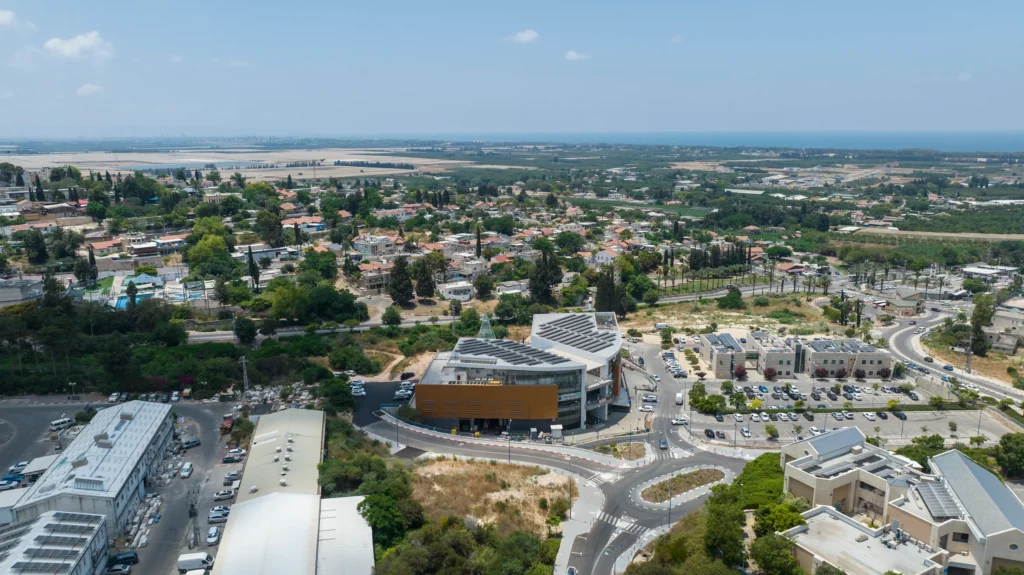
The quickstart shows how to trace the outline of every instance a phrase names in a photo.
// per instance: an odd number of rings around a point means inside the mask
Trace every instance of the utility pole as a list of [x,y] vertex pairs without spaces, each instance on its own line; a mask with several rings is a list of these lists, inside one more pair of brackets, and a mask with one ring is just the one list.
[[971,330],[969,334],[969,338],[968,347],[966,351],[966,364],[964,372],[967,373],[971,373],[971,366],[973,351],[973,337],[974,333],[973,329],[973,325],[971,325]]
[[242,364],[243,372],[243,399],[245,394],[247,391],[248,386],[247,365],[247,357],[243,356],[240,360]]

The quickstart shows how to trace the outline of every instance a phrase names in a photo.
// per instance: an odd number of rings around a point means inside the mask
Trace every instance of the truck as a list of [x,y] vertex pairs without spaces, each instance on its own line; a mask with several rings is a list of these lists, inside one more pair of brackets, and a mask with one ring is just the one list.
[[215,558],[209,554],[204,552],[198,552],[179,555],[177,566],[179,573],[184,574],[192,570],[207,570],[212,568],[214,564]]
[[233,427],[233,423],[234,419],[232,414],[226,414],[223,418],[220,428],[222,435],[226,435],[231,433]]
[[185,388],[180,396],[184,399],[191,399],[192,395],[192,389],[190,388]]
[[675,401],[676,405],[683,405],[683,394],[680,392],[675,394]]

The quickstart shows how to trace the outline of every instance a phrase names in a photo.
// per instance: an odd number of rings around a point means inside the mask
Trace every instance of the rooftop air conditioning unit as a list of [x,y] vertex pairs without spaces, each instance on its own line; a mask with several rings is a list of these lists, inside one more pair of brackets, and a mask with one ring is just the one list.
[[276,447],[275,450],[275,452],[280,453],[281,451],[281,447]]
[[88,464],[88,459],[84,456],[74,460],[71,462],[72,468],[77,468],[82,467]]
[[273,459],[275,461],[273,462],[278,462],[281,456],[275,455]]
[[122,411],[120,414],[120,419],[125,420],[132,420],[134,417],[134,413],[129,411]]
[[288,447],[286,448],[288,452],[292,452],[293,450],[294,449],[290,446],[286,446]]
[[286,460],[284,461],[291,461],[291,457],[289,455],[285,455],[284,459]]
[[287,464],[283,465],[282,466],[282,471],[287,472],[289,469]]
[[96,441],[105,440],[109,438],[108,434],[105,432],[102,433],[94,435],[94,440]]
[[111,449],[113,445],[114,444],[110,441],[106,440],[101,440],[96,442],[96,446],[100,448],[107,449]]
[[285,478],[281,478],[280,483],[279,481],[280,486],[287,486],[287,482]]
[[256,485],[252,485],[249,489],[249,493],[254,493],[258,491],[258,487]]

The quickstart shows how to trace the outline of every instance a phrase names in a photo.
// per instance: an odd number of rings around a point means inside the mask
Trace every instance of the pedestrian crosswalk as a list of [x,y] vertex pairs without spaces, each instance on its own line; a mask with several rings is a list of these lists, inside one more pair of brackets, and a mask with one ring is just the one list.
[[646,533],[649,529],[638,524],[631,518],[627,516],[618,517],[612,516],[604,512],[600,512],[595,515],[595,519],[613,525],[619,531],[628,533],[639,537]]
[[674,449],[670,451],[662,451],[656,454],[656,460],[678,459],[691,456],[691,454],[684,450],[676,450]]
[[598,487],[606,483],[613,483],[621,477],[618,474],[609,472],[598,473],[593,476],[588,478],[586,481],[595,487]]

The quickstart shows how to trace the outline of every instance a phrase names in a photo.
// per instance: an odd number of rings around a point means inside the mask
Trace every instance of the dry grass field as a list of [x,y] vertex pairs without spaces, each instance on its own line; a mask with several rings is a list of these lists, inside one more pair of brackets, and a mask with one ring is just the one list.
[[[770,297],[768,306],[756,306],[754,297],[743,298],[747,305],[747,310],[719,310],[714,299],[701,303],[685,302],[642,309],[619,322],[620,329],[634,328],[643,331],[650,331],[654,323],[666,323],[677,329],[698,330],[715,323],[719,330],[730,327],[780,330],[784,326],[789,332],[796,328],[827,332],[828,326],[822,326],[822,312],[802,295],[794,296],[788,294],[784,297]],[[820,291],[815,297],[823,297]]]
[[871,234],[878,235],[904,237],[921,239],[924,238],[959,241],[970,240],[995,241],[1014,240],[1024,240],[1024,234],[971,233],[959,232],[936,232],[891,230],[887,228],[863,228],[855,232],[859,235]]
[[721,480],[725,476],[722,471],[715,469],[702,469],[685,474],[676,476],[648,487],[642,491],[641,496],[645,500],[658,503],[666,501],[671,498],[701,486]]
[[[548,509],[558,499],[567,497],[567,477],[536,467],[482,461],[446,459],[426,461],[416,467],[413,485],[415,499],[422,504],[427,517],[435,521],[445,516],[470,516],[483,523],[493,523],[502,535],[517,530],[525,530],[541,535],[546,534],[548,511],[542,509],[541,498],[545,499]],[[578,494],[574,481],[572,485],[574,500]]]

